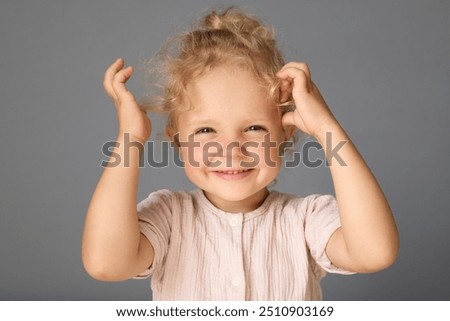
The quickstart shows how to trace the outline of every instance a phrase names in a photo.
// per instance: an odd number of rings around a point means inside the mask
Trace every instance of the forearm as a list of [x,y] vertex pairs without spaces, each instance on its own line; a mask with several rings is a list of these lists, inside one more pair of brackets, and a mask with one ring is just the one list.
[[[390,265],[397,255],[399,243],[397,230],[390,207],[379,185],[371,171],[343,129],[337,124],[327,127],[328,139],[332,139],[332,142],[328,142],[328,146],[336,146],[341,142],[346,142],[337,152],[340,158],[336,157],[326,151],[326,155],[333,181],[340,214],[342,227],[341,231],[342,237],[349,260],[360,270],[368,270],[372,267]],[[327,146],[327,135],[325,131],[316,137],[323,146]]]
[[[301,130],[315,137],[325,150],[333,181],[342,225],[329,239],[326,249],[328,256],[335,265],[349,270],[367,272],[378,270],[389,266],[396,257],[399,244],[397,229],[389,206],[383,193],[375,178],[359,153],[345,132],[332,114],[317,87],[311,80],[310,68],[304,63],[292,62],[285,65],[276,75],[282,80],[281,88],[281,102],[285,102],[292,95],[296,106],[295,111],[287,113],[283,116],[282,122],[284,126],[294,125]],[[341,142],[347,142],[341,147]]]
[[[135,147],[125,149],[123,134],[116,139],[118,143],[113,151],[116,160],[120,159],[117,165],[111,158],[98,183],[88,208],[84,232],[82,250],[84,263],[88,271],[91,270],[93,274],[102,274],[108,268],[119,273],[129,270],[131,265],[136,262],[139,247],[140,235],[137,213],[137,197],[139,170],[139,161],[142,150]],[[124,163],[125,158],[129,160],[128,164]]]

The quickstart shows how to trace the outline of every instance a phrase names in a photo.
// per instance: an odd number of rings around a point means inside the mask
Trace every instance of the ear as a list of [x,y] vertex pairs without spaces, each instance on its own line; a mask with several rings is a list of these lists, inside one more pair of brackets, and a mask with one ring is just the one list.
[[171,140],[173,144],[179,148],[180,146],[179,141],[178,134],[174,128],[172,126],[168,125],[167,127],[166,125],[166,133],[167,137]]
[[285,135],[285,141],[287,141],[292,138],[297,128],[293,125],[289,125],[284,127],[283,128]]

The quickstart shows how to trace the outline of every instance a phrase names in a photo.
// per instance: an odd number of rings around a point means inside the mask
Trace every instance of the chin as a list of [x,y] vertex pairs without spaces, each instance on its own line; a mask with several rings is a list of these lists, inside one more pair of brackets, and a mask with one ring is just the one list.
[[266,188],[266,186],[256,187],[250,188],[241,186],[229,186],[225,187],[223,186],[218,188],[202,189],[205,191],[214,196],[219,198],[225,201],[236,202],[244,201],[254,196],[261,191]]

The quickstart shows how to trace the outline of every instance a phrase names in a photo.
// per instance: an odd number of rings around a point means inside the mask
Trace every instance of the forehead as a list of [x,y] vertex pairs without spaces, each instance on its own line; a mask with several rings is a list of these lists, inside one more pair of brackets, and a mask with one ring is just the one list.
[[259,109],[261,111],[267,107],[272,107],[270,102],[267,88],[261,84],[249,70],[235,66],[222,66],[206,71],[202,76],[188,84],[186,92],[187,96],[186,102],[189,106],[189,112],[198,113],[205,113],[230,112],[237,111],[244,113],[249,109]]

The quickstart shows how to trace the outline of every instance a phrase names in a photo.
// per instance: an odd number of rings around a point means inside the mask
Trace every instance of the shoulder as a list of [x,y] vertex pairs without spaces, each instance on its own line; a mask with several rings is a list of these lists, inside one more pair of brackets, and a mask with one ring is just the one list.
[[333,195],[325,194],[313,194],[306,197],[305,196],[304,202],[307,209],[309,213],[314,213],[326,210],[333,210],[333,211],[337,209],[337,203],[336,199]]
[[271,197],[272,197],[270,206],[276,211],[289,212],[306,215],[324,211],[333,211],[337,209],[337,203],[335,198],[333,195],[323,194],[313,194],[305,196],[294,195],[287,193],[283,193],[276,191],[271,191]]
[[166,209],[172,211],[173,208],[183,207],[187,204],[192,202],[193,197],[191,192],[179,191],[173,191],[166,189],[161,189],[151,193],[144,199],[138,204],[138,211],[141,212],[146,210],[144,209],[153,208]]

